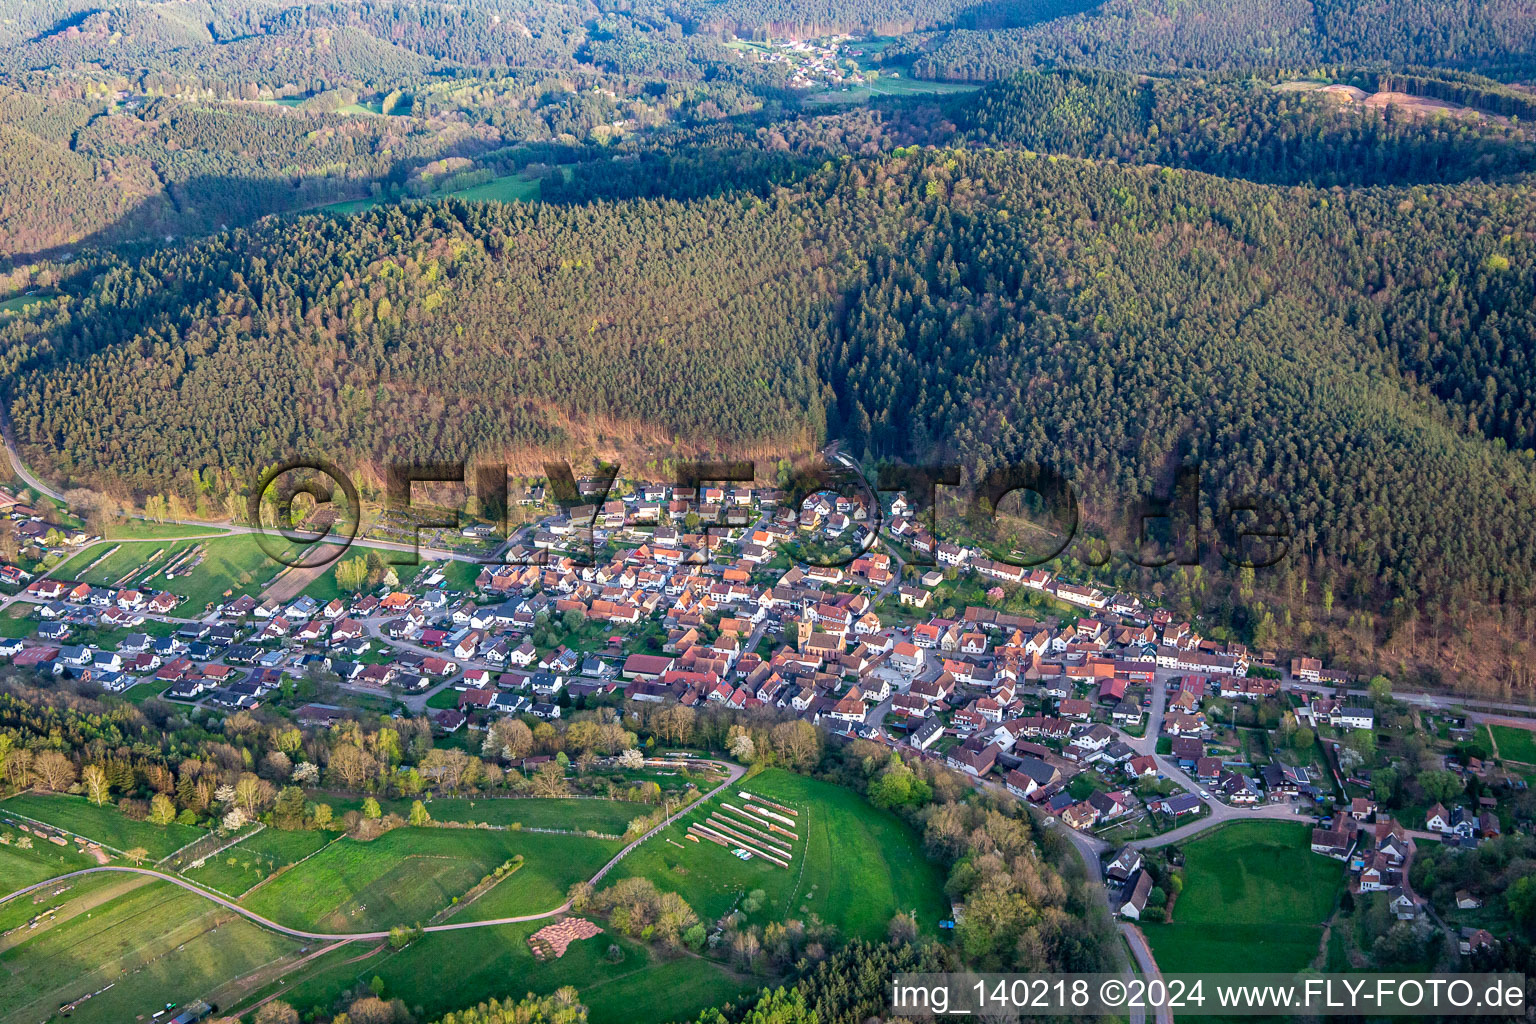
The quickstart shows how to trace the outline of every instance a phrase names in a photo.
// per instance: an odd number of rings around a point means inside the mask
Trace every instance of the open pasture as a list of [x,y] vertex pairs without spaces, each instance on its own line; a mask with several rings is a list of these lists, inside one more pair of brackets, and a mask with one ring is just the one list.
[[[646,875],[660,888],[678,892],[703,919],[712,920],[741,904],[744,895],[760,888],[766,898],[751,918],[761,923],[816,914],[850,937],[881,939],[894,913],[914,911],[921,928],[932,933],[947,910],[942,893],[943,878],[937,868],[923,857],[919,837],[894,815],[873,807],[852,791],[774,768],[745,779],[715,799],[695,808],[627,857],[609,878]],[[727,820],[748,821],[742,814],[722,810],[723,803],[743,808],[743,790],[797,810],[787,870],[758,855],[746,862],[713,842],[688,840],[688,826],[723,815]],[[773,845],[737,827],[736,834],[752,837],[765,848]],[[789,839],[767,828],[758,829],[780,839]]]
[[1229,971],[1252,970],[1255,963],[1275,972],[1301,970],[1318,954],[1324,920],[1330,915],[1344,883],[1343,864],[1310,851],[1307,827],[1287,821],[1245,821],[1221,827],[1185,845],[1185,889],[1175,902],[1173,923],[1142,925],[1159,966],[1164,972]]

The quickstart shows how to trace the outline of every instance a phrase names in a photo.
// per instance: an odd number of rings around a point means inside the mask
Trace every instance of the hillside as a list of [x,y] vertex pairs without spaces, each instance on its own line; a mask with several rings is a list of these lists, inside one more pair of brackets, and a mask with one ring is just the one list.
[[1106,0],[1082,11],[1021,27],[986,30],[960,28],[906,43],[904,54],[915,56],[918,73],[936,77],[979,79],[1001,78],[1019,69],[1071,65],[1140,70],[1294,68],[1377,62],[1528,75],[1536,58],[1536,23],[1528,0],[1472,0],[1451,4],[1422,0],[1382,3],[1371,0],[1183,0],[1175,5],[1137,0]]
[[238,486],[258,465],[302,451],[349,452],[352,464],[642,447],[789,454],[831,435],[874,457],[956,459],[974,476],[1010,460],[1040,460],[1076,478],[1105,530],[1119,529],[1119,510],[1181,460],[1201,463],[1213,512],[1218,495],[1260,489],[1289,510],[1301,555],[1370,593],[1512,599],[1528,591],[1533,563],[1520,526],[1536,485],[1526,456],[1536,424],[1522,370],[1531,347],[1532,240],[1516,229],[1536,215],[1530,190],[1471,184],[1415,193],[1282,190],[1190,172],[954,150],[848,163],[771,197],[531,208],[456,204],[391,208],[342,222],[319,217],[227,236],[112,269],[50,317],[4,328],[7,366],[19,374],[10,412],[30,458],[62,479],[140,488],[196,488],[198,467]]
[[[981,145],[1018,147],[1049,153],[1174,166],[1266,183],[1357,186],[1510,178],[1536,170],[1536,145],[1520,119],[1494,118],[1471,107],[1438,107],[1433,115],[1412,106],[1410,96],[1383,91],[1378,95],[1400,99],[1390,105],[1355,87],[1307,82],[1272,83],[1261,79],[1206,80],[1194,77],[1153,78],[1117,72],[1062,71],[1022,73],[950,105],[962,135]],[[1381,84],[1368,75],[1351,76],[1368,85]],[[1471,103],[1492,98],[1472,94]]]

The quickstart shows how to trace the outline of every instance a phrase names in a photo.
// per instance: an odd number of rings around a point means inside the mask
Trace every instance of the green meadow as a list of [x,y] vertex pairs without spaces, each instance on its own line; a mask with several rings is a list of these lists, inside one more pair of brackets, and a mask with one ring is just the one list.
[[1185,845],[1185,888],[1174,904],[1173,923],[1142,925],[1160,969],[1165,972],[1241,972],[1262,964],[1264,970],[1278,972],[1297,971],[1309,965],[1318,954],[1325,920],[1330,916],[1345,882],[1343,863],[1311,852],[1307,826],[1285,821],[1246,821],[1225,825]]
[[137,848],[145,848],[151,860],[161,859],[203,835],[203,829],[173,823],[163,826],[128,818],[119,811],[113,802],[98,807],[83,797],[54,794],[24,793],[0,802],[0,812],[8,810],[93,840],[107,847],[124,852]]
[[[896,816],[873,807],[851,790],[772,768],[744,780],[715,799],[696,808],[625,858],[608,879],[639,875],[649,877],[658,887],[678,892],[705,921],[717,918],[732,908],[743,894],[761,888],[767,899],[752,919],[760,923],[789,918],[805,919],[812,913],[837,926],[844,935],[878,940],[884,936],[890,920],[898,911],[914,912],[922,929],[935,934],[937,922],[948,914],[941,872],[923,856],[919,836]],[[759,858],[744,862],[719,845],[687,839],[687,824],[706,820],[715,804],[725,802],[740,807],[743,789],[801,811],[788,871]]]

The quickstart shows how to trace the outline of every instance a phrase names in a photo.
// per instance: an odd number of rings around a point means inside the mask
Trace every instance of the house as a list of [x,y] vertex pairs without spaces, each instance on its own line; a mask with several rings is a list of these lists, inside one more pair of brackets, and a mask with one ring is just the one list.
[[1124,883],[1128,881],[1141,871],[1143,861],[1140,851],[1133,847],[1127,845],[1105,868],[1104,873],[1106,877],[1120,883]]
[[1085,721],[1091,716],[1092,707],[1088,701],[1080,699],[1067,699],[1061,701],[1058,706],[1058,715],[1063,718],[1078,721]]
[[1480,951],[1492,949],[1495,941],[1491,933],[1482,928],[1462,927],[1459,932],[1458,943],[1458,949],[1461,955],[1469,956]]
[[1129,812],[1132,800],[1128,793],[1123,792],[1109,793],[1097,791],[1088,796],[1087,801],[1095,812],[1097,821],[1111,821]]
[[1112,711],[1111,718],[1116,725],[1123,727],[1138,725],[1143,717],[1143,711],[1139,704],[1127,700],[1119,703]]
[[950,751],[946,759],[946,765],[955,770],[964,772],[974,777],[984,776],[991,771],[1001,750],[1000,746],[995,743],[982,745],[983,737],[976,736]]
[[1401,882],[1400,874],[1387,858],[1373,850],[1366,853],[1360,862],[1361,866],[1358,879],[1359,891],[1363,893],[1388,890]]
[[1480,909],[1483,905],[1483,900],[1464,889],[1456,892],[1455,897],[1455,901],[1457,909],[1467,910],[1470,909]]
[[1153,887],[1151,874],[1144,869],[1140,869],[1132,880],[1128,880],[1122,890],[1121,902],[1116,909],[1121,916],[1137,920],[1145,909],[1148,898]]
[[1449,811],[1437,802],[1426,811],[1425,822],[1425,829],[1446,836],[1454,836],[1460,838],[1470,838],[1475,831],[1475,825],[1467,816],[1464,808],[1458,806]]
[[1374,728],[1374,711],[1369,708],[1350,706],[1343,706],[1335,709],[1330,716],[1330,724],[1336,727],[1354,730],[1370,730]]
[[1006,788],[1020,798],[1028,798],[1037,791],[1060,783],[1061,777],[1059,770],[1039,758],[1032,756],[1021,756],[1017,766],[1008,773],[1005,779]]
[[1400,886],[1388,891],[1388,906],[1396,919],[1404,921],[1417,919],[1422,909],[1414,896]]
[[1096,724],[1075,737],[1065,751],[1065,756],[1078,760],[1090,760],[1114,740],[1115,733],[1104,724]]
[[910,745],[920,750],[926,750],[936,742],[942,735],[944,730],[942,722],[936,717],[930,717],[910,735],[908,741]]
[[1172,739],[1172,757],[1184,770],[1193,769],[1198,762],[1204,755],[1204,744],[1197,738],[1193,737],[1181,736]]
[[892,666],[898,670],[909,675],[918,672],[924,665],[926,658],[924,651],[918,646],[912,643],[904,642],[897,642],[892,649],[889,660]]
[[1322,668],[1321,660],[1314,658],[1298,658],[1291,661],[1290,670],[1292,676],[1301,680],[1314,683],[1318,682]]
[[1063,823],[1078,831],[1089,829],[1099,821],[1099,813],[1092,803],[1088,801],[1080,801],[1069,806],[1061,811],[1060,816]]
[[467,720],[466,716],[460,711],[452,709],[441,709],[432,714],[431,719],[434,730],[446,734],[452,734],[464,725]]
[[1346,859],[1353,846],[1353,830],[1343,826],[1342,822],[1336,822],[1334,826],[1327,828],[1314,828],[1311,834],[1310,849],[1315,853],[1341,860]]
[[1169,798],[1160,799],[1151,805],[1153,809],[1176,818],[1196,813],[1204,806],[1197,796],[1191,793],[1182,793]]
[[456,674],[459,668],[456,662],[435,656],[427,656],[421,660],[420,671],[429,676],[446,676]]
[[1217,789],[1229,804],[1237,806],[1254,806],[1261,800],[1261,794],[1254,781],[1241,773],[1223,768],[1217,779]]

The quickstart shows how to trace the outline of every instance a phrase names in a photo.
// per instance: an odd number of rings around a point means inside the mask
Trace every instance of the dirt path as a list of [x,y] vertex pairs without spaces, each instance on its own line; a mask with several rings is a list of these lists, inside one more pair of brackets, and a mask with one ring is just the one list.
[[345,549],[340,545],[327,544],[305,553],[305,559],[323,560],[320,565],[303,568],[288,567],[261,594],[261,599],[271,599],[284,604],[296,598],[314,581],[333,568],[331,561]]
[[[292,962],[286,957],[263,966],[250,973],[225,984],[204,999],[214,1004],[214,997],[219,997],[215,1005],[234,1006],[247,994],[272,980],[297,971],[316,959],[349,944],[347,939],[327,945]],[[281,987],[247,1008],[250,1013],[281,995],[287,988]],[[367,953],[343,962],[349,964],[372,955],[385,946],[381,944]]]
[[[390,935],[389,930],[349,933],[316,932],[288,927],[257,914],[226,897],[175,875],[148,868],[108,865],[77,870],[14,891],[0,898],[0,905],[40,889],[55,885],[60,881],[101,872],[136,874],[165,881],[196,894],[271,930],[298,938],[327,941],[386,940]],[[711,799],[739,780],[745,773],[745,768],[727,763],[728,775],[727,779],[692,803],[680,808],[638,839],[626,846],[604,865],[589,881],[594,887],[629,853],[681,816]],[[466,930],[552,918],[569,910],[568,899],[555,908],[543,912],[484,920],[430,925],[423,929],[427,933]]]

